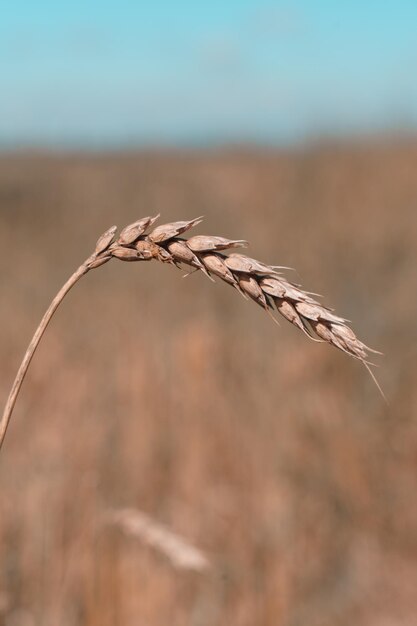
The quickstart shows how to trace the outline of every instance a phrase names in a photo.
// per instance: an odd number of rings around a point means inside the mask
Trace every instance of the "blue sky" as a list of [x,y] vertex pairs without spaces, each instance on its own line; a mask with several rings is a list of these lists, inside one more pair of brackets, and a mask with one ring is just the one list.
[[0,145],[26,145],[113,146],[154,144],[187,144],[235,141],[289,142],[324,134],[369,133],[417,126],[417,0],[300,0],[292,2],[256,2],[252,0],[199,0],[105,1],[2,0],[0,10]]

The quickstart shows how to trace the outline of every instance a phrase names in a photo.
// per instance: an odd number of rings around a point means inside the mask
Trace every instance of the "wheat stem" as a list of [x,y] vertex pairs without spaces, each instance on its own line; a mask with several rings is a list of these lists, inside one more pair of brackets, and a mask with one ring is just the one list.
[[40,341],[50,321],[59,305],[70,290],[82,276],[84,276],[90,269],[89,265],[95,256],[89,257],[72,275],[63,286],[52,301],[35,332],[31,341],[26,351],[16,376],[7,401],[0,423],[0,449],[2,445],[19,392],[33,356]]

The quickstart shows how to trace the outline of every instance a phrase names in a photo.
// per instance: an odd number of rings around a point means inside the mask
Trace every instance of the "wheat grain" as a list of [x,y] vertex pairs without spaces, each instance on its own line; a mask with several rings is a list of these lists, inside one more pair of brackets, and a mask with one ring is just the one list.
[[75,283],[90,270],[97,268],[114,258],[131,262],[156,260],[179,267],[183,264],[190,266],[195,271],[201,271],[212,280],[216,276],[239,291],[245,298],[249,297],[271,315],[276,311],[312,339],[330,344],[362,362],[368,370],[383,396],[383,392],[369,366],[368,353],[379,353],[360,341],[345,319],[336,315],[328,308],[313,298],[313,293],[305,291],[285,278],[280,271],[286,267],[269,265],[239,253],[224,254],[224,250],[247,246],[246,240],[232,240],[217,236],[196,235],[187,240],[180,236],[201,222],[202,216],[191,220],[174,222],[158,226],[146,235],[159,216],[141,218],[125,227],[116,239],[116,226],[110,227],[98,240],[93,254],[81,265],[60,290],[45,314],[25,354],[9,395],[0,424],[0,443],[1,447],[20,388],[34,353],[49,322],[60,303]]
[[331,310],[314,299],[310,293],[305,291],[282,276],[281,270],[286,268],[266,264],[242,254],[233,253],[229,255],[224,254],[224,250],[248,245],[245,240],[230,240],[223,237],[198,235],[187,240],[178,236],[201,222],[200,217],[193,220],[176,222],[157,227],[147,235],[144,231],[126,245],[122,236],[114,243],[109,242],[108,247],[100,254],[110,255],[127,260],[144,260],[155,259],[177,265],[184,264],[218,277],[226,283],[238,288],[265,309],[271,311],[275,309],[285,318],[311,337],[328,343],[367,364],[368,352],[375,352],[358,339],[353,331],[347,324],[347,320],[334,314]]

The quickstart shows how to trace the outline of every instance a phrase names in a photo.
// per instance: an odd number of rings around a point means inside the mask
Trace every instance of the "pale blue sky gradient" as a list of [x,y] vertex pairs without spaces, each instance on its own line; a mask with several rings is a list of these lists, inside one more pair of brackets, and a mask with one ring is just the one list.
[[192,144],[234,141],[278,143],[296,141],[319,135],[382,132],[417,128],[417,0],[300,0],[292,2],[256,2],[252,0],[210,0],[97,1],[3,0],[0,6],[0,146],[21,145],[61,145],[90,147],[156,144]]

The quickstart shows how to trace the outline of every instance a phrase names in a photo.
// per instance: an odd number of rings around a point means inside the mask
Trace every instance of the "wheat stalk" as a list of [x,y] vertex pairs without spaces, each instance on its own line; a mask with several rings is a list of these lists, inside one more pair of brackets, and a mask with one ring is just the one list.
[[77,281],[89,271],[99,267],[114,258],[124,261],[133,262],[156,260],[177,266],[188,265],[192,271],[201,271],[210,279],[217,277],[233,287],[245,297],[253,300],[277,321],[273,314],[275,310],[315,341],[326,342],[364,363],[383,396],[382,391],[369,366],[368,352],[379,353],[364,344],[347,324],[347,320],[334,314],[331,310],[314,299],[314,294],[303,290],[300,286],[288,281],[279,270],[290,268],[267,265],[240,253],[225,254],[225,250],[247,247],[248,243],[244,240],[231,240],[223,237],[198,235],[185,240],[180,236],[202,221],[201,217],[186,221],[181,221],[160,225],[147,234],[159,216],[146,217],[126,226],[116,238],[117,226],[110,227],[98,240],[94,251],[61,288],[43,317],[29,345],[17,374],[8,398],[0,424],[0,443],[1,447],[20,388],[34,353],[49,322],[64,297]]

